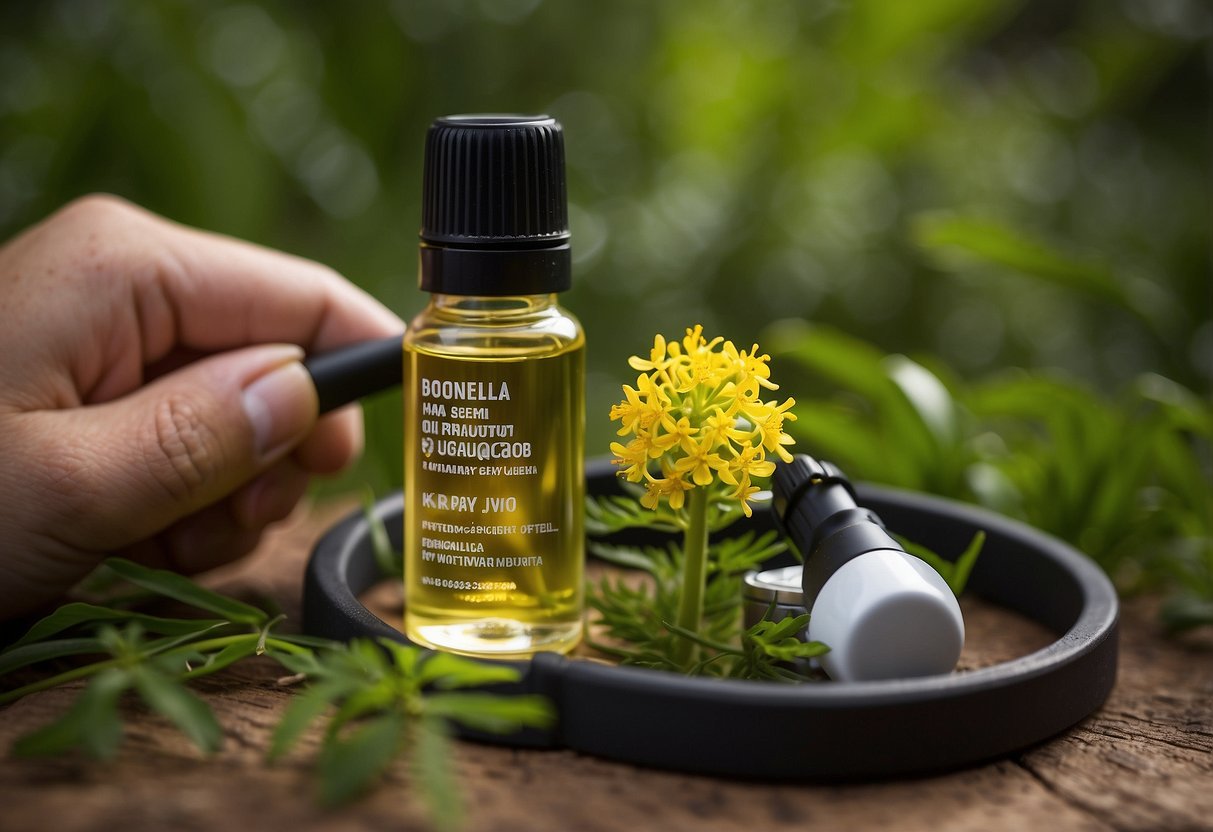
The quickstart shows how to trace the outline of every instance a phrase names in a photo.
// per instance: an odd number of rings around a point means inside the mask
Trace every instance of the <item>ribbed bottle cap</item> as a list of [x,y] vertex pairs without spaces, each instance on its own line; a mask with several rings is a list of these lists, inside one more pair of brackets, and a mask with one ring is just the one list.
[[452,115],[435,120],[428,131],[425,153],[421,238],[421,288],[428,291],[462,294],[507,295],[561,291],[569,287],[570,264],[563,136],[560,124],[548,115],[485,115]]
[[436,119],[429,131],[426,144],[421,237],[427,242],[460,246],[498,246],[502,244],[537,246],[558,245],[569,238],[562,129],[558,122],[548,115],[460,115]]

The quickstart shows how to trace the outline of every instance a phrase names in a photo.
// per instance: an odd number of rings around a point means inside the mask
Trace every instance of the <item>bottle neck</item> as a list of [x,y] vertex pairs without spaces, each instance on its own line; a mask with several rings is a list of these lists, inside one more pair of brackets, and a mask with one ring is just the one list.
[[556,293],[498,296],[494,296],[433,293],[430,300],[431,310],[436,314],[467,319],[490,319],[498,321],[514,318],[527,318],[556,307],[558,299]]

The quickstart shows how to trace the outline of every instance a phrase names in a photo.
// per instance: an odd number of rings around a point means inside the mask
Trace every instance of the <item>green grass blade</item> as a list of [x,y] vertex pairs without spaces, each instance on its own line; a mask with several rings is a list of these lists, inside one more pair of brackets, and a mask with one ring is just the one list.
[[118,699],[131,683],[129,673],[118,669],[108,669],[98,674],[83,691],[66,714],[54,722],[17,740],[12,749],[14,754],[20,756],[45,756],[61,754],[74,748],[79,748],[96,759],[108,759],[117,750],[122,738],[121,720],[117,712]]
[[279,650],[271,643],[266,653],[293,674],[302,674],[308,677],[310,681],[314,682],[320,678],[328,675],[328,668],[318,660],[313,652],[295,653]]
[[946,252],[957,253],[1110,301],[1150,322],[1126,294],[1109,265],[1096,259],[1078,257],[1063,251],[1048,242],[994,221],[943,214],[919,215],[914,224],[914,237],[919,246],[932,253]]
[[659,577],[669,571],[670,557],[666,552],[655,547],[641,547],[603,543],[590,540],[588,544],[590,551],[597,557],[614,565],[629,569],[637,569]]
[[1161,611],[1161,619],[1168,632],[1177,633],[1203,626],[1213,625],[1213,598],[1203,598],[1190,593],[1175,596],[1167,600]]
[[496,733],[510,733],[525,727],[547,727],[555,721],[555,714],[550,702],[544,697],[535,695],[500,696],[494,694],[471,692],[431,694],[424,699],[424,709],[427,716],[448,719],[475,729]]
[[967,547],[958,558],[952,571],[951,579],[947,582],[955,595],[959,596],[963,593],[972,570],[984,546],[986,539],[986,534],[984,530],[978,530]]
[[892,355],[885,358],[884,365],[889,377],[902,393],[916,414],[921,425],[925,426],[938,448],[950,448],[959,441],[959,430],[955,403],[950,392],[938,377],[920,364],[902,355]]
[[777,621],[764,619],[756,623],[747,633],[751,638],[758,642],[777,642],[794,635],[802,630],[808,624],[810,617],[808,612],[797,616],[787,616]]
[[759,642],[758,647],[765,655],[780,661],[792,661],[796,659],[810,658],[822,655],[829,652],[829,647],[823,643],[815,641],[805,642],[795,638],[787,638],[777,642]]
[[164,618],[80,602],[73,602],[62,606],[36,623],[12,647],[17,647],[42,640],[79,625],[107,621],[137,621],[145,631],[161,634],[178,634],[195,630],[201,625],[224,623],[219,621]]
[[463,807],[459,787],[452,763],[451,744],[443,723],[435,719],[424,719],[415,725],[411,753],[411,765],[413,782],[417,786],[426,805],[433,827],[441,832],[455,832],[463,827]]
[[502,664],[495,664],[462,657],[447,653],[434,653],[422,663],[417,678],[419,683],[424,686],[431,684],[440,689],[450,689],[499,683],[517,682],[522,675],[516,668]]
[[771,531],[760,535],[748,532],[738,536],[727,538],[709,547],[709,560],[718,571],[728,575],[741,574],[750,569],[757,569],[770,559],[786,550],[789,544],[775,532]]
[[923,478],[911,459],[904,456],[889,453],[879,427],[868,422],[860,414],[828,403],[808,402],[798,404],[795,410],[799,418],[789,426],[789,432],[806,452],[842,466],[849,475],[907,487],[919,487]]
[[143,699],[151,708],[171,721],[201,750],[207,753],[217,751],[222,744],[223,733],[210,707],[178,681],[147,666],[136,666],[130,671],[136,688]]
[[936,571],[948,583],[951,579],[955,565],[929,548],[909,540],[899,535],[892,535],[907,553],[924,561]]
[[329,679],[309,686],[301,693],[293,697],[272,736],[267,756],[268,761],[276,760],[296,744],[308,727],[328,709],[333,703],[351,690],[354,683],[345,679]]
[[316,637],[300,634],[288,634],[274,633],[274,639],[295,645],[312,649],[327,650],[338,649],[344,646],[342,642],[329,639]]
[[897,392],[887,377],[883,367],[884,354],[870,344],[831,327],[817,324],[785,324],[768,333],[766,343],[775,357],[784,356],[841,387],[858,393],[881,408],[891,403]]
[[335,806],[345,803],[366,791],[389,766],[404,744],[405,721],[403,715],[393,712],[366,722],[351,733],[348,738],[329,737],[322,749],[319,761],[320,799],[325,806]]
[[13,647],[0,654],[0,677],[20,668],[43,661],[65,656],[103,653],[107,652],[100,640],[95,638],[74,638],[49,641],[45,641]]
[[374,558],[382,576],[387,577],[403,577],[403,558],[401,553],[395,551],[391,545],[389,536],[383,522],[375,513],[375,497],[372,489],[365,487],[362,491],[362,509],[369,528]]
[[188,671],[180,677],[183,681],[217,672],[244,658],[254,655],[257,647],[257,641],[253,635],[249,635],[246,639],[227,645],[217,653],[208,656],[203,664]]
[[106,561],[107,566],[126,580],[136,585],[189,605],[218,614],[232,621],[260,626],[269,619],[267,613],[253,606],[208,590],[182,575],[165,570],[151,569],[120,558],[111,558]]

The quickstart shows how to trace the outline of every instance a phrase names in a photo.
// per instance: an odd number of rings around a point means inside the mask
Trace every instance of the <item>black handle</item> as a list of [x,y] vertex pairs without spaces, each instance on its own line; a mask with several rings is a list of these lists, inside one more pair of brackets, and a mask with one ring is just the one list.
[[319,400],[319,413],[324,414],[368,395],[400,385],[403,379],[402,334],[391,337],[358,343],[329,352],[311,356],[303,363],[315,383]]
[[[974,593],[1057,632],[1057,640],[1033,653],[967,672],[905,679],[792,685],[685,675],[538,653],[530,662],[510,662],[520,673],[519,690],[545,695],[558,711],[557,724],[545,732],[506,735],[497,740],[512,745],[554,745],[633,764],[757,780],[831,780],[918,775],[973,765],[1044,741],[1089,715],[1106,699],[1115,682],[1117,658],[1117,597],[1110,581],[1095,564],[1067,545],[1016,522],[973,507],[905,491],[858,486],[858,500],[888,519],[891,526],[927,546],[944,550],[962,547],[979,528],[987,531],[989,539],[969,585]],[[371,526],[360,508],[319,541],[306,568],[303,595],[303,629],[309,635],[343,639],[384,636],[406,644],[404,635],[364,607],[357,597],[381,578],[373,553]],[[588,493],[596,496],[621,495],[615,469],[606,458],[587,464]],[[398,492],[384,497],[374,510],[399,545],[405,505]],[[730,531],[760,533],[771,527],[770,511],[761,506]],[[669,537],[647,528],[630,530],[629,545],[665,547]],[[724,732],[704,730],[715,725],[727,726]],[[621,543],[618,533],[602,540]]]

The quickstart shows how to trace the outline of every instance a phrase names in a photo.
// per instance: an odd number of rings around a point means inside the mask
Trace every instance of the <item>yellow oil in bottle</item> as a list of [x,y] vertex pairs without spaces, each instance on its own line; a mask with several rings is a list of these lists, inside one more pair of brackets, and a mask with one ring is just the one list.
[[525,656],[539,650],[566,652],[581,639],[583,597],[584,541],[583,523],[584,341],[579,325],[548,296],[512,298],[438,297],[411,325],[405,340],[406,378],[405,421],[405,515],[406,635],[418,643],[469,655]]

